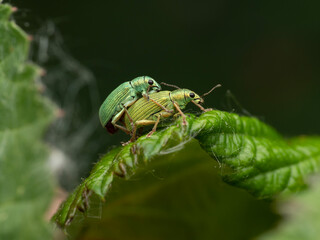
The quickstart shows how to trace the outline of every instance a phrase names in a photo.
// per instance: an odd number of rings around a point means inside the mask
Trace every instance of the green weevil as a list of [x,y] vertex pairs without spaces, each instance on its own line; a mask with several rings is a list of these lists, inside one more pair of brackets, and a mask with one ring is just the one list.
[[197,104],[203,103],[203,99],[198,95],[192,91],[187,89],[179,89],[172,91],[164,91],[153,93],[149,95],[149,101],[143,98],[140,99],[128,109],[124,117],[124,122],[126,127],[131,133],[132,137],[129,142],[134,141],[136,137],[137,128],[148,125],[154,124],[152,131],[148,133],[147,137],[150,137],[156,130],[158,124],[161,118],[167,118],[175,114],[180,114],[182,117],[182,121],[183,125],[186,125],[186,117],[182,111],[190,101],[192,101]]
[[167,118],[173,115],[181,115],[182,119],[182,124],[185,125],[187,124],[186,117],[182,111],[186,106],[189,102],[193,102],[197,106],[204,112],[208,111],[213,109],[207,109],[203,108],[200,104],[204,103],[203,97],[208,94],[212,92],[215,88],[222,86],[219,84],[214,87],[208,92],[204,94],[200,97],[199,95],[192,91],[187,89],[181,89],[174,85],[167,84],[161,83],[162,84],[178,88],[177,90],[171,91],[166,91],[156,92],[149,95],[149,102],[145,99],[140,99],[131,106],[127,111],[124,117],[124,122],[126,127],[131,133],[131,140],[127,143],[134,141],[136,137],[136,132],[139,127],[141,127],[154,124],[153,128],[147,135],[149,138],[156,130],[157,126],[159,122],[162,118]]
[[156,91],[160,91],[161,87],[155,80],[150,77],[146,76],[142,76],[134,79],[130,81],[124,83],[119,86],[113,91],[111,92],[102,104],[99,111],[99,116],[101,124],[104,127],[112,134],[116,132],[119,129],[123,130],[124,132],[129,133],[127,129],[116,122],[121,118],[127,107],[128,107],[138,100],[142,96],[146,99],[148,99],[148,94]]

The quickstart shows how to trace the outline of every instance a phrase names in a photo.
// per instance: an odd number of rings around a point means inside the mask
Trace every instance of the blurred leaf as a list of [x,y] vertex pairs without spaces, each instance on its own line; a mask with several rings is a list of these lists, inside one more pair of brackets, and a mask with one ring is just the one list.
[[289,199],[283,200],[281,201],[280,208],[281,212],[283,212],[285,219],[277,228],[270,232],[265,234],[259,239],[264,240],[307,240],[312,240],[319,239],[320,233],[320,210],[319,206],[320,192],[320,182],[319,176],[313,178],[313,185],[309,191],[304,191],[293,197]]
[[272,227],[279,216],[272,213],[269,202],[257,200],[246,192],[223,183],[219,175],[219,166],[206,152],[202,151],[197,141],[193,140],[184,146],[183,150],[157,157],[146,166],[139,168],[129,182],[123,179],[114,182],[104,204],[96,197],[90,198],[90,208],[86,214],[86,218],[84,221],[82,214],[77,214],[68,230],[69,235],[76,239],[94,239],[98,240],[107,239],[212,239],[210,238],[227,240],[236,239],[249,239]]
[[26,63],[28,53],[29,41],[27,35],[9,19],[12,12],[12,6],[0,3],[0,117],[0,226],[0,239],[42,239],[49,239],[51,235],[50,225],[44,221],[44,214],[52,197],[52,182],[45,159],[47,158],[47,150],[41,140],[45,129],[53,118],[53,105],[40,95],[34,80],[39,76],[40,69],[33,65]]
[[[181,150],[187,155],[192,155],[192,147],[183,147],[194,138],[198,140],[202,148],[218,161],[221,167],[220,172],[225,182],[247,190],[258,198],[272,198],[280,194],[285,194],[299,191],[305,187],[305,179],[309,174],[318,170],[320,161],[320,137],[302,137],[286,141],[273,129],[255,118],[243,117],[234,114],[218,111],[212,111],[203,114],[199,117],[189,116],[187,129],[176,123],[164,130],[159,131],[150,138],[142,136],[134,143],[114,149],[104,156],[96,165],[90,174],[61,207],[53,218],[62,227],[68,225],[75,215],[78,209],[86,213],[89,202],[89,195],[93,193],[103,199],[110,189],[111,183],[116,185],[118,178],[114,178],[115,174],[128,179],[138,171],[145,171],[145,163],[151,161],[166,161],[166,155]],[[181,161],[182,165],[175,171],[183,175],[188,173],[189,168],[200,177],[202,168],[206,169],[208,166],[197,168],[193,164],[201,160],[196,156],[190,161]],[[201,200],[201,194],[205,194],[212,185],[210,181],[204,181],[199,190],[194,192],[194,201]],[[148,189],[148,181],[139,182],[142,190],[136,197],[147,194],[143,193],[143,189]],[[183,179],[185,186],[191,188],[196,180]],[[159,186],[151,186],[152,191],[156,191]],[[150,209],[143,214],[153,214]],[[186,211],[186,205],[180,205]],[[180,162],[178,158],[171,161]],[[133,183],[127,183],[131,188]],[[183,198],[178,201],[184,203]],[[203,212],[210,211],[206,208]],[[157,165],[151,165],[156,169]],[[210,202],[210,196],[206,201]],[[154,214],[162,214],[159,212]]]

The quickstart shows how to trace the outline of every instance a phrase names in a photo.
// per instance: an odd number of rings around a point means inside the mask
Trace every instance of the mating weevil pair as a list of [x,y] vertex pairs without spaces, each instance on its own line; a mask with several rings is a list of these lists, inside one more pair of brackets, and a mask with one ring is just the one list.
[[[106,128],[108,132],[113,133],[120,129],[132,136],[129,142],[136,140],[136,130],[140,127],[154,124],[152,131],[148,133],[147,137],[150,137],[155,131],[160,120],[177,114],[182,116],[183,125],[186,125],[186,117],[182,111],[190,101],[192,102],[203,111],[208,111],[200,105],[203,101],[202,97],[187,89],[181,89],[174,85],[160,83],[165,85],[178,88],[177,90],[171,91],[160,91],[161,89],[160,85],[153,79],[144,75],[143,77],[138,77],[129,82],[123,83],[110,94],[103,103],[99,111],[99,115],[102,126]],[[208,94],[216,88],[222,86],[219,84],[202,96],[204,96]],[[118,121],[122,122],[124,125],[117,124]]]
[[120,129],[128,133],[128,131],[123,126],[116,124],[121,118],[128,107],[132,105],[137,100],[141,97],[148,98],[148,93],[150,93],[161,90],[161,86],[157,82],[151,78],[147,76],[138,77],[130,81],[124,83],[117,87],[114,91],[110,93],[101,106],[99,112],[100,121],[103,127],[107,128],[107,131],[113,134],[119,129]]

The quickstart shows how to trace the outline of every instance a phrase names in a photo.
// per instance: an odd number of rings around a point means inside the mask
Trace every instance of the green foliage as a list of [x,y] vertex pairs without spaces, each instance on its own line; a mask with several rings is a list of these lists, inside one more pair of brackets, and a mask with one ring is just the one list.
[[285,216],[285,220],[275,229],[270,232],[265,234],[259,239],[264,240],[311,240],[318,239],[320,235],[320,210],[319,206],[320,192],[319,176],[313,178],[313,185],[309,191],[304,191],[289,199],[282,200],[280,206],[281,212],[283,212]]
[[9,19],[12,12],[11,6],[0,3],[0,117],[0,226],[0,239],[48,239],[51,235],[49,224],[44,222],[44,214],[52,197],[52,181],[46,164],[47,150],[41,140],[45,129],[53,118],[53,105],[39,95],[35,81],[41,70],[34,65],[26,63],[28,53],[29,41],[27,35]]
[[[68,225],[78,210],[87,211],[89,195],[93,193],[104,201],[105,196],[111,188],[111,184],[116,184],[118,179],[113,177],[117,175],[129,179],[139,171],[144,171],[146,163],[159,158],[164,162],[167,154],[179,151],[187,143],[196,138],[203,149],[220,163],[220,172],[225,182],[244,189],[259,198],[269,199],[277,196],[299,191],[305,187],[305,178],[311,173],[318,171],[320,160],[320,137],[303,137],[287,140],[283,138],[273,129],[255,118],[243,117],[234,114],[218,111],[210,111],[198,117],[192,115],[187,118],[188,126],[183,126],[177,122],[164,130],[159,131],[150,138],[142,136],[134,143],[114,149],[104,156],[96,165],[90,174],[68,199],[56,214],[54,220],[61,226]],[[192,185],[195,180],[190,181],[184,180],[187,186]],[[189,147],[183,150],[187,154],[191,154],[191,148]],[[200,160],[196,156],[192,161],[196,162]],[[188,162],[182,170],[189,167],[186,167],[193,162]],[[209,186],[204,184],[203,188],[211,187],[208,181]],[[143,182],[141,186],[145,186],[149,183]],[[199,193],[194,192],[195,199]]]
[[287,140],[282,138],[275,130],[254,118],[240,117],[234,114],[230,114],[219,112],[213,112],[199,118],[196,122],[201,126],[202,130],[197,137],[202,147],[210,154],[223,164],[231,167],[233,171],[222,174],[224,181],[238,187],[244,188],[259,198],[271,198],[281,193],[288,193],[298,191],[305,187],[305,178],[310,173],[319,171],[320,157],[320,137],[306,137],[304,136]]
[[246,192],[223,183],[219,174],[219,165],[198,145],[196,140],[192,140],[180,151],[158,156],[145,166],[137,168],[135,174],[128,181],[122,178],[115,178],[105,203],[101,204],[100,199],[96,196],[90,198],[90,209],[86,212],[87,216],[84,220],[82,213],[76,215],[67,231],[73,239],[120,239],[213,239],[235,240],[249,239],[272,227],[278,217],[270,211],[270,202],[257,200]]

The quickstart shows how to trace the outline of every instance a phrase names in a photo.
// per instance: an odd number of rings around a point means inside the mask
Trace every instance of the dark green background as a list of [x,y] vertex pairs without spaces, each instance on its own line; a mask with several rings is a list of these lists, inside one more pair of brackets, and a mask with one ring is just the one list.
[[[70,189],[84,176],[90,171],[93,162],[97,162],[97,156],[128,138],[121,133],[110,137],[100,125],[97,113],[99,105],[112,90],[123,82],[140,75],[149,75],[159,82],[163,81],[191,89],[200,94],[208,90],[219,82],[224,86],[205,98],[205,106],[241,113],[246,112],[234,104],[228,105],[229,98],[226,93],[229,89],[245,109],[274,127],[286,136],[320,133],[320,113],[319,109],[320,93],[320,1],[315,1],[192,1],[188,0],[182,1],[70,1],[62,0],[50,1],[28,0],[13,0],[7,1],[21,9],[15,15],[16,21],[28,32],[37,37],[39,28],[48,21],[54,23],[63,38],[63,48],[69,56],[73,56],[95,75],[96,81],[93,93],[86,89],[79,91],[79,95],[72,108],[76,111],[65,134],[61,134],[61,129],[54,126],[49,135],[57,135],[52,142],[67,153],[72,159],[77,176],[72,181],[69,174],[62,180],[62,185]],[[69,103],[60,100],[64,94],[61,88],[68,88],[68,78],[64,75],[55,81],[48,81],[49,77],[44,77],[44,81],[56,102],[64,109]],[[67,138],[83,127],[93,113],[94,119],[93,128],[80,149],[71,145],[78,138]],[[44,64],[49,76],[55,65],[54,61]],[[91,102],[92,94],[99,100]],[[36,60],[35,55],[31,54],[32,58]],[[232,213],[224,217],[232,217]],[[66,81],[62,86],[61,81]]]
[[261,116],[268,122],[285,134],[320,133],[319,119],[320,77],[320,26],[320,1],[166,1],[62,1],[11,0],[13,4],[26,11],[30,18],[37,17],[39,21],[50,19],[54,21],[63,35],[66,46],[74,56],[93,72],[97,79],[101,100],[118,85],[137,76],[147,74],[159,81],[166,81],[202,93],[218,82],[224,86],[206,99],[207,106],[218,107],[226,90],[230,89],[244,107],[254,115]]
[[[96,89],[94,93],[99,99],[94,103],[89,105],[90,98],[87,90],[80,91],[80,95],[71,108],[77,111],[71,132],[79,130],[88,121],[87,116],[95,114],[95,132],[90,136],[91,150],[82,162],[89,162],[88,157],[94,159],[98,153],[104,153],[107,147],[129,139],[122,134],[110,136],[100,127],[97,113],[100,104],[109,93],[120,84],[140,75],[149,75],[159,81],[163,81],[191,89],[200,94],[206,91],[216,84],[221,83],[222,87],[206,98],[205,106],[230,111],[234,109],[226,103],[231,99],[226,96],[227,89],[231,91],[242,106],[255,116],[272,125],[286,136],[320,133],[320,113],[319,109],[320,95],[320,1],[157,1],[58,1],[12,0],[12,4],[18,6],[20,10],[15,15],[15,19],[29,32],[36,35],[39,28],[48,20],[54,23],[62,35],[64,49],[93,73],[96,78]],[[60,90],[55,99],[64,110],[66,103],[60,100],[71,92],[64,93]],[[53,77],[53,83],[46,82],[51,90],[56,88],[61,77]],[[63,76],[66,88],[71,76]],[[44,65],[50,75],[50,65]],[[242,113],[241,109],[236,107],[236,112]],[[89,166],[84,163],[84,169]]]

